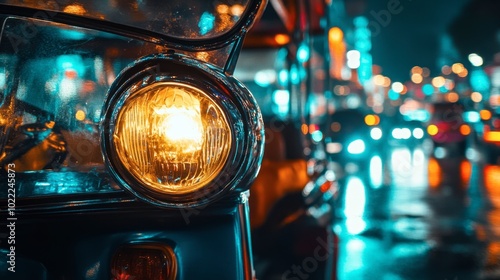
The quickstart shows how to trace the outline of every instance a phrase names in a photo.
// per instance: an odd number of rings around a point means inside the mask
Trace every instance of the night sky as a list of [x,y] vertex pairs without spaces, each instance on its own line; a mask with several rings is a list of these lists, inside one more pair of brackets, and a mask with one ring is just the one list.
[[[373,42],[372,52],[374,64],[380,65],[384,75],[388,76],[394,81],[405,81],[409,79],[409,73],[411,68],[416,65],[431,68],[431,74],[435,74],[438,70],[437,61],[442,34],[447,30],[451,22],[455,20],[469,0],[368,0],[368,6],[365,14],[371,22],[370,28],[373,35]],[[388,19],[387,15],[390,14],[388,6],[391,2],[393,6],[392,11],[397,11]]]

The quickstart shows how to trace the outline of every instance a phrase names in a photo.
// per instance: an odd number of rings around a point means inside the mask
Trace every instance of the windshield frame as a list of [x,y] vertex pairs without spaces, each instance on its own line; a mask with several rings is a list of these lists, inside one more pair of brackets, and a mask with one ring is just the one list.
[[164,46],[175,49],[186,51],[202,51],[219,49],[226,46],[243,37],[245,34],[262,14],[267,4],[268,0],[249,0],[248,6],[238,22],[228,31],[214,37],[199,39],[186,39],[168,35],[141,28],[109,21],[56,11],[39,9],[12,5],[0,4],[0,14],[8,16],[17,16],[36,19],[43,20],[107,32]]

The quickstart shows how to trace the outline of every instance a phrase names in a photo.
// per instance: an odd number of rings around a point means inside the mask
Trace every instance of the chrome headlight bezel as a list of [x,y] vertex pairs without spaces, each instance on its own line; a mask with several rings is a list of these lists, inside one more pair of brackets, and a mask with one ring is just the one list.
[[[203,63],[187,56],[176,54],[155,54],[138,60],[121,72],[111,86],[105,103],[101,120],[101,142],[105,163],[110,173],[121,187],[130,192],[138,198],[152,204],[172,208],[179,208],[199,206],[213,202],[231,191],[242,191],[247,190],[258,172],[263,154],[263,141],[264,135],[262,118],[256,102],[248,90],[234,78],[225,74],[219,69],[209,64]],[[216,103],[223,113],[231,130],[232,143],[226,160],[220,172],[206,185],[199,190],[190,193],[178,194],[167,194],[156,191],[139,180],[132,174],[118,157],[113,137],[119,112],[128,98],[135,92],[147,86],[165,82],[178,83],[200,90]]]

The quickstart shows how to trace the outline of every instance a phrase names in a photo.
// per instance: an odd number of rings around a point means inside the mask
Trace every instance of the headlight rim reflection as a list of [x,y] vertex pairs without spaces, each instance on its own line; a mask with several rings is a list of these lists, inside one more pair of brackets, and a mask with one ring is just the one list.
[[[257,174],[263,153],[263,129],[262,118],[255,101],[246,89],[234,79],[193,59],[180,55],[159,54],[147,57],[140,60],[125,69],[117,78],[109,90],[102,116],[101,143],[106,164],[110,172],[120,185],[140,199],[155,205],[172,208],[191,207],[211,203],[231,190],[246,190]],[[208,183],[199,189],[189,193],[179,194],[164,194],[152,189],[132,176],[125,166],[117,159],[113,139],[118,114],[131,94],[143,87],[153,83],[166,82],[185,84],[201,91],[219,107],[223,113],[230,129],[230,136],[232,140],[227,157],[220,172]],[[246,184],[240,184],[243,179]]]

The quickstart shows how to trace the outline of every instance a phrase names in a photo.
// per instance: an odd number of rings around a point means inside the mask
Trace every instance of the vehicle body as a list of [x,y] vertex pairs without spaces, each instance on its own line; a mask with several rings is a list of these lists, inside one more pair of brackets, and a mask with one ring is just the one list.
[[483,125],[481,132],[478,135],[478,140],[482,147],[485,158],[488,163],[495,164],[499,164],[500,156],[500,114],[498,110],[492,109],[484,109],[480,111],[481,124]]
[[316,0],[293,0],[289,1],[271,1],[261,20],[247,37],[235,75],[252,90],[262,110],[266,134],[265,152],[260,172],[251,189],[250,204],[252,243],[257,279],[291,279],[306,277],[310,279],[336,279],[336,249],[337,239],[333,231],[333,205],[337,188],[337,183],[332,173],[322,166],[320,155],[322,139],[317,137],[319,132],[318,127],[323,113],[309,110],[312,98],[324,96],[324,87],[317,87],[327,81],[316,79],[315,70],[326,66],[327,62],[322,47],[326,37],[324,28],[320,28],[319,22],[325,17],[325,2]]
[[388,139],[390,144],[394,146],[402,146],[415,147],[423,144],[429,137],[426,127],[427,128],[425,123],[419,120],[410,120],[401,119],[394,121],[390,130],[388,133]]
[[377,152],[386,137],[383,130],[380,125],[380,118],[377,114],[372,114],[360,108],[354,109],[339,109],[329,116],[329,127],[325,128],[327,132],[325,138],[326,151],[331,160],[336,161],[363,163],[371,156]]
[[0,239],[0,279],[254,279],[248,207],[248,190],[258,172],[263,155],[264,127],[258,106],[251,94],[232,74],[247,30],[265,9],[266,1],[154,1],[81,1],[77,3],[49,2],[0,1],[0,19],[2,23],[0,42],[1,72],[5,78],[0,97]]
[[427,127],[427,131],[436,148],[447,148],[455,154],[459,154],[464,155],[465,153],[467,136],[471,134],[471,128],[464,120],[463,116],[464,112],[464,107],[461,103],[442,102],[438,103],[433,103],[428,110],[431,112],[431,117]]

